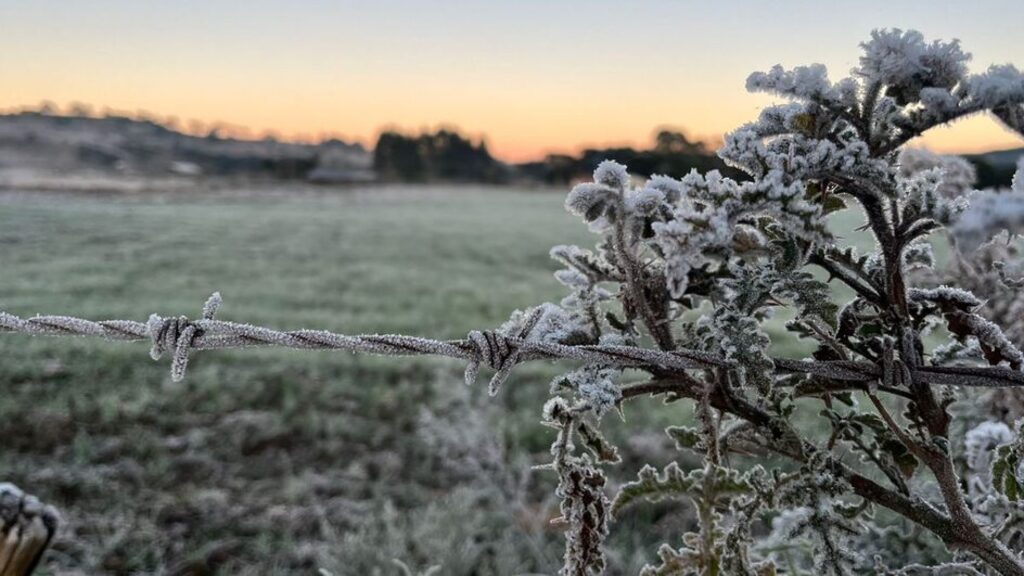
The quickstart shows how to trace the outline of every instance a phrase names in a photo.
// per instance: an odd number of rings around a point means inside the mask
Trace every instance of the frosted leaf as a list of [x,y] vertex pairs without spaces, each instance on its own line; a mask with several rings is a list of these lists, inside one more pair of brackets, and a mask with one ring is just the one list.
[[924,219],[930,219],[943,224],[950,224],[969,207],[969,200],[961,195],[955,194],[950,198],[940,192],[944,182],[943,168],[934,168],[912,174],[908,177],[897,177],[897,194],[903,201],[902,219],[909,222]]
[[[587,333],[587,328],[576,315],[570,313],[558,306],[550,303],[545,303],[536,308],[541,308],[541,315],[534,326],[525,336],[525,340],[533,342],[561,343],[571,340],[581,333]],[[518,310],[512,313],[509,320],[499,327],[499,332],[508,336],[515,336],[519,334],[532,315],[535,309],[524,311]]]
[[993,365],[1005,361],[1015,370],[1019,370],[1024,363],[1024,355],[1016,345],[1008,339],[1002,329],[994,323],[976,314],[966,316],[964,320],[971,334],[975,336],[981,345],[986,357]]
[[583,183],[575,186],[571,191],[566,200],[566,208],[571,212],[582,217],[588,222],[594,222],[603,216],[614,201],[615,191],[606,185],[595,183]]
[[860,67],[855,71],[869,79],[889,84],[897,84],[905,81],[924,70],[920,61],[926,49],[922,33],[915,31],[909,31],[905,33],[899,29],[891,30],[875,30],[871,32],[871,40],[860,44],[864,52],[860,59]]
[[967,432],[965,440],[965,456],[968,466],[977,474],[987,475],[991,465],[993,451],[999,446],[1011,442],[1013,438],[1013,432],[1007,425],[1001,422],[982,422]]
[[648,216],[654,214],[657,210],[665,201],[665,194],[660,190],[653,187],[646,187],[631,193],[627,196],[626,205],[627,210],[631,213],[642,216]]
[[813,513],[812,509],[808,507],[798,507],[784,510],[771,520],[771,532],[765,544],[770,545],[784,545],[792,539],[792,535],[800,530],[800,527],[808,522]]
[[568,403],[563,397],[555,396],[546,401],[542,409],[542,417],[544,421],[551,423],[556,423],[560,421],[569,414],[570,410]]
[[955,116],[960,105],[960,99],[944,88],[923,88],[919,94],[921,109],[917,112],[923,124],[928,125],[940,123],[947,119]]
[[927,242],[917,242],[907,247],[903,256],[904,264],[910,268],[932,268],[935,262],[935,258],[933,248],[931,244]]
[[917,99],[922,89],[928,87],[951,89],[963,80],[967,70],[966,63],[971,57],[961,50],[958,41],[925,43],[922,33],[912,30],[889,29],[872,31],[870,40],[862,45],[864,52],[860,59],[860,66],[853,72],[864,77],[870,82],[878,82],[889,86],[889,93],[902,105]]
[[1019,103],[1024,101],[1024,75],[1012,64],[990,66],[986,72],[971,76],[967,81],[967,91],[972,100],[982,106],[987,108],[1005,105],[1014,102]]
[[[690,271],[710,263],[728,261],[737,246],[735,234],[747,235],[739,224],[762,216],[774,219],[793,236],[812,243],[824,241],[829,235],[821,206],[805,200],[805,187],[800,181],[788,182],[781,168],[772,170],[756,180],[742,183],[723,177],[716,170],[704,175],[692,172],[681,180],[684,197],[674,207],[672,219],[666,222],[656,222],[652,225],[656,241],[665,255],[667,279],[672,296],[680,297],[688,288]],[[736,137],[736,158],[747,156],[739,149],[746,148],[752,160],[768,152],[754,133],[748,131]]]
[[948,305],[962,310],[971,311],[984,303],[971,292],[959,288],[943,285],[930,289],[924,289],[914,288],[909,291],[909,296],[912,301],[926,301],[939,303],[943,305]]
[[605,160],[600,163],[595,170],[593,176],[594,182],[611,188],[619,191],[623,191],[629,186],[630,180],[626,166],[612,160]]
[[583,249],[577,246],[567,245],[557,245],[552,248],[549,253],[552,258],[581,273],[596,282],[607,279],[613,270],[607,260],[589,250]]
[[[969,254],[998,233],[1005,230],[1012,235],[1024,234],[1024,190],[1000,191],[988,190],[970,195],[967,208],[957,218],[951,230],[962,253]],[[1015,182],[1016,187],[1022,187]]]
[[572,390],[580,401],[594,411],[597,418],[601,418],[607,411],[615,407],[622,396],[621,390],[613,378],[619,371],[615,369],[605,368],[595,365],[588,365],[580,369],[568,373],[554,379],[551,385],[552,393],[557,393],[561,390],[565,389]]
[[653,189],[661,192],[665,201],[670,204],[678,202],[683,193],[683,188],[681,183],[677,179],[662,175],[653,175],[646,184],[647,188]]
[[941,181],[938,187],[939,194],[945,198],[949,199],[968,194],[976,183],[977,177],[975,168],[971,163],[958,156],[937,154],[923,148],[907,148],[902,151],[898,160],[900,166],[899,173],[901,177],[908,178],[926,171],[939,168],[941,176]]
[[774,66],[769,72],[755,72],[748,77],[746,84],[747,90],[753,92],[767,92],[809,100],[829,102],[839,101],[841,97],[839,92],[835,90],[829,80],[826,67],[821,64],[813,64],[808,66],[801,66],[788,71],[779,65]]
[[591,281],[586,275],[575,269],[564,269],[559,270],[554,273],[556,279],[562,284],[570,288],[579,289],[588,288],[592,285]]

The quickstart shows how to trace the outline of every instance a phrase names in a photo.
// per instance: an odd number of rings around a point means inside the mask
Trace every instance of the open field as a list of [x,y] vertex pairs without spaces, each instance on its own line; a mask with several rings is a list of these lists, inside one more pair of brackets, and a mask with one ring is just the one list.
[[[553,573],[559,564],[560,534],[545,523],[557,512],[542,474],[515,482],[531,463],[542,461],[552,435],[536,423],[555,366],[523,365],[497,400],[460,385],[462,365],[442,360],[355,357],[347,354],[275,350],[218,351],[195,354],[186,383],[171,384],[167,364],[150,361],[146,345],[3,335],[0,346],[0,479],[16,482],[63,509],[67,524],[49,558],[48,574],[314,573],[321,567],[335,574],[398,574],[395,558],[418,570],[443,563],[443,574]],[[218,317],[284,329],[315,328],[347,333],[394,332],[452,338],[502,323],[513,309],[562,298],[547,252],[553,244],[594,242],[585,226],[562,210],[563,191],[425,187],[350,190],[232,191],[203,194],[97,196],[0,192],[0,309],[24,316],[39,313],[143,320],[151,313],[197,315],[207,295],[218,289],[226,300]],[[640,458],[658,465],[674,455],[660,428],[672,418],[690,418],[691,407],[645,401],[627,409],[628,427],[650,429],[623,446],[627,460],[616,480],[632,475]],[[616,538],[613,572],[634,570],[655,551],[636,547],[655,531],[670,539],[680,528],[665,506],[653,510]],[[605,422],[615,436],[625,425],[610,416]],[[849,213],[838,227],[851,230],[858,216]],[[780,352],[798,353],[790,340],[780,339]]]

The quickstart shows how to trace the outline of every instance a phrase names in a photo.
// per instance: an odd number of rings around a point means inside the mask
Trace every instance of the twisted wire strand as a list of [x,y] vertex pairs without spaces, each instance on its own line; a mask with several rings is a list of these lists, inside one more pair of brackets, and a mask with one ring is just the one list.
[[[222,302],[218,292],[207,301],[200,319],[191,320],[184,316],[164,317],[153,314],[146,323],[128,320],[95,321],[74,317],[49,315],[24,318],[0,311],[0,331],[42,336],[89,336],[118,341],[151,341],[151,357],[158,360],[167,352],[172,354],[171,375],[176,382],[184,378],[190,351],[268,346],[310,350],[337,350],[378,355],[399,356],[432,355],[467,361],[466,383],[475,383],[481,365],[496,371],[490,382],[490,392],[495,395],[515,365],[521,362],[544,359],[565,359],[659,372],[675,372],[696,369],[736,367],[732,361],[698,351],[686,350],[663,351],[638,347],[611,345],[566,345],[529,339],[529,334],[540,318],[540,309],[535,309],[518,332],[510,335],[495,331],[474,331],[462,340],[439,340],[405,335],[383,334],[346,335],[322,330],[305,329],[284,331],[248,324],[218,320],[213,318]],[[990,387],[1007,386],[1024,386],[1024,373],[1000,367],[937,367],[923,366],[911,373],[913,380],[929,384]],[[883,376],[880,368],[872,363],[849,361],[815,361],[774,358],[775,370],[782,373],[802,373],[850,383],[875,383]]]

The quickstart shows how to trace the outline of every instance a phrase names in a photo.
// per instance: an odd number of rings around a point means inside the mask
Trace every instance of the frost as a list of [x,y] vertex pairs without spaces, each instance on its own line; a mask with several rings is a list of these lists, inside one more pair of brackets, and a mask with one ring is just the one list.
[[953,222],[968,206],[967,199],[955,194],[951,197],[943,194],[941,190],[945,183],[943,170],[939,167],[915,173],[905,178],[897,178],[897,194],[903,201],[902,218],[919,219],[928,218],[944,224]]
[[965,457],[968,465],[975,473],[987,475],[992,463],[992,454],[998,446],[1009,443],[1013,438],[1013,433],[1007,425],[1001,422],[982,422],[967,432],[965,440]]
[[528,320],[535,310],[539,309],[540,317],[526,335],[525,341],[556,343],[570,342],[578,337],[587,333],[588,328],[579,317],[568,312],[562,308],[550,303],[546,303],[528,311],[515,311],[505,323],[499,328],[499,332],[511,336],[518,334],[525,327]]
[[960,250],[966,254],[970,253],[1001,231],[1006,231],[1013,235],[1024,234],[1024,192],[1019,170],[1014,180],[1014,190],[988,190],[974,193],[969,200],[969,205],[957,219],[951,230]]
[[976,182],[977,177],[975,168],[971,163],[958,156],[944,155],[937,154],[922,148],[907,148],[899,155],[900,175],[905,179],[930,170],[939,169],[941,176],[937,191],[944,199],[952,199],[969,194]]
[[670,204],[674,204],[679,201],[683,193],[683,188],[681,183],[676,179],[661,175],[653,175],[646,185],[646,188],[656,190],[662,194],[664,201]]
[[638,215],[647,216],[654,214],[657,209],[665,202],[665,195],[660,189],[653,187],[646,187],[630,194],[627,198],[626,206],[629,211]]
[[[566,200],[566,206],[569,211],[582,217],[586,221],[591,223],[598,222],[614,204],[616,192],[606,185],[594,183],[583,183],[574,187]],[[600,230],[603,225],[595,225],[596,230]]]
[[829,102],[841,100],[839,91],[835,89],[829,80],[826,67],[820,63],[814,65],[798,67],[790,71],[786,71],[780,65],[776,65],[767,73],[758,72],[750,75],[747,80],[747,90],[752,91],[761,91],[813,100]]
[[774,171],[755,181],[742,183],[723,177],[718,171],[711,171],[705,177],[693,171],[682,180],[683,198],[675,207],[672,220],[653,224],[656,240],[665,254],[670,291],[677,297],[685,292],[689,284],[689,274],[692,269],[717,262],[727,263],[733,254],[736,234],[745,220],[753,221],[760,217],[769,217],[786,226],[794,235],[811,242],[820,241],[828,237],[823,210],[805,200],[803,184],[798,183],[786,184],[781,171]]
[[[603,236],[595,252],[560,249],[555,257],[567,266],[556,277],[572,291],[562,306],[589,321],[598,342],[640,346],[648,336],[662,349],[712,355],[721,365],[677,379],[654,371],[641,390],[668,388],[667,399],[693,398],[702,427],[685,430],[681,444],[704,453],[703,465],[687,472],[673,463],[660,474],[650,465],[620,491],[615,509],[644,497],[688,495],[698,513],[700,533],[686,533],[681,547],[665,545],[658,550],[660,565],[646,567],[642,574],[701,573],[711,564],[730,574],[772,573],[772,559],[787,559],[785,570],[829,574],[872,573],[888,565],[905,566],[904,574],[926,573],[934,567],[907,562],[910,548],[897,544],[902,535],[872,520],[869,500],[849,482],[865,466],[896,496],[923,510],[944,508],[961,484],[936,490],[919,471],[939,464],[918,457],[953,458],[947,429],[952,391],[920,384],[925,362],[923,337],[944,323],[954,338],[935,347],[929,359],[943,370],[986,363],[1020,370],[1024,357],[1012,339],[983,314],[993,310],[1024,337],[1024,301],[1005,291],[1018,283],[1013,248],[983,243],[997,223],[1016,230],[1016,194],[1021,194],[1024,167],[1012,193],[974,193],[975,169],[963,159],[902,147],[923,132],[971,114],[989,111],[1014,129],[1024,129],[1024,87],[1015,68],[1003,65],[969,77],[966,54],[956,40],[927,42],[919,32],[894,29],[873,32],[852,78],[832,80],[821,64],[786,69],[779,66],[749,76],[746,89],[783,96],[790,102],[765,108],[756,120],[728,134],[718,155],[746,178],[694,171],[677,181],[659,175],[634,188],[624,165],[603,163],[590,183],[575,187],[567,204]],[[573,404],[561,400],[560,411],[600,415],[631,397],[630,386],[615,386],[610,368],[592,364],[554,381],[553,393],[571,392]],[[783,454],[801,463],[800,471],[756,483],[733,483],[715,472],[723,451]],[[970,275],[971,281],[943,284],[935,267],[931,235],[946,227],[962,250],[981,244],[990,273]],[[784,307],[796,317],[786,326],[818,344],[811,358],[797,364],[769,355],[773,343],[763,322]],[[878,247],[862,257],[828,232],[827,217],[853,203],[861,205]],[[828,447],[803,438],[791,419],[796,399],[836,387],[844,392],[825,395],[822,414],[833,428]],[[862,408],[882,393],[896,393],[910,400],[896,416]],[[839,312],[833,291],[808,271],[813,264],[856,294]],[[769,510],[774,515],[772,535],[755,547],[751,521]],[[990,499],[977,504],[977,522],[1006,517]],[[981,428],[968,435],[970,459],[981,460]],[[860,458],[856,471],[847,468],[845,453],[832,448],[838,442]],[[942,542],[927,534],[918,549],[942,549]],[[937,555],[934,574],[963,568],[967,563],[943,565]],[[785,373],[798,365],[821,367],[815,374]],[[867,369],[878,371],[878,382],[858,380]],[[985,287],[982,299],[961,285]],[[884,562],[867,554],[868,549],[886,553]],[[927,286],[917,286],[918,275],[931,279]],[[857,548],[855,537],[870,543]]]
[[630,178],[627,172],[626,166],[611,160],[606,160],[601,162],[595,170],[593,176],[594,182],[611,188],[615,190],[622,191],[626,189],[630,183]]
[[984,303],[969,291],[954,287],[944,285],[929,289],[912,289],[909,295],[912,300],[937,302],[946,305],[950,305],[956,308],[969,311],[981,306]]
[[619,370],[605,368],[595,365],[588,365],[580,369],[561,376],[552,381],[552,393],[557,393],[562,390],[571,390],[583,404],[592,410],[597,418],[601,418],[605,413],[615,407],[622,397],[621,390],[614,379]]
[[886,84],[899,103],[904,104],[918,98],[922,89],[934,87],[950,90],[964,78],[967,70],[966,63],[971,57],[961,51],[958,41],[946,42],[936,41],[928,45],[920,32],[910,30],[905,32],[899,29],[872,31],[871,40],[861,45],[865,52],[860,59],[860,65],[854,72],[872,82]]
[[771,524],[771,532],[764,544],[771,547],[784,546],[791,543],[793,534],[798,531],[800,526],[804,525],[811,517],[813,513],[812,509],[808,507],[799,507],[785,510],[772,519]]
[[1017,169],[1013,178],[1011,190],[1015,193],[1020,194],[1024,194],[1024,155],[1018,160]]
[[982,106],[991,107],[1001,106],[1008,102],[1021,102],[1024,98],[1024,75],[1014,65],[993,65],[984,73],[973,76],[967,82],[967,91],[973,100]]
[[918,242],[907,247],[904,256],[904,262],[908,269],[919,268],[932,268],[935,263],[935,258],[933,248],[931,244],[926,242]]

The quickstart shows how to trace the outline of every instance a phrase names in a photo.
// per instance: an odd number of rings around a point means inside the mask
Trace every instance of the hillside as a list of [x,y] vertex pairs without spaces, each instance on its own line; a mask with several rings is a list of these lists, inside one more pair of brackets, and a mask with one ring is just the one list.
[[188,135],[152,121],[117,116],[95,117],[53,115],[36,112],[0,115],[0,180],[17,182],[31,179],[89,175],[93,176],[162,178],[233,177],[301,179],[328,181],[364,181],[373,179],[372,156],[360,145],[331,140],[318,144],[289,143],[272,140],[245,140],[219,137],[214,133],[207,136]]

